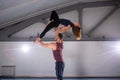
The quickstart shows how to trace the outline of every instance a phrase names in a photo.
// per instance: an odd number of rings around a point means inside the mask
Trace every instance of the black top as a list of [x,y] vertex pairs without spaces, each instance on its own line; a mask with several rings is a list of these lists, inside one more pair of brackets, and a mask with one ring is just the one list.
[[71,25],[69,26],[73,27],[74,25],[70,20],[64,19],[60,19],[60,23],[65,26]]

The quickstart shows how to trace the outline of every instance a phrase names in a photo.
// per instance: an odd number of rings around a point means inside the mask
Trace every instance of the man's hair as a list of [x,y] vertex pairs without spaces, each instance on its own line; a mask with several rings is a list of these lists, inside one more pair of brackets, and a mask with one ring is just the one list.
[[63,35],[60,33],[59,32],[58,37],[61,39],[63,39]]

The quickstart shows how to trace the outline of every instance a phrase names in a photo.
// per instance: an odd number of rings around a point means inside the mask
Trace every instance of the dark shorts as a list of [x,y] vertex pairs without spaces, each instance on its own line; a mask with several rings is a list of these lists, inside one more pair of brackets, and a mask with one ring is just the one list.
[[63,80],[63,76],[64,68],[65,67],[64,62],[56,62],[56,66],[55,67],[57,79]]

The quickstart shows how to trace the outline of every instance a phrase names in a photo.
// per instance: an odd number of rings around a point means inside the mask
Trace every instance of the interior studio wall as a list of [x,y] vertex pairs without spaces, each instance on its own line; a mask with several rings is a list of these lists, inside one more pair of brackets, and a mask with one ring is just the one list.
[[[118,45],[120,42],[110,41],[104,41],[106,42],[98,41],[99,42],[91,41],[83,41],[77,42],[69,41],[65,41],[64,43],[63,58],[64,56],[65,66],[64,76],[119,76],[120,70],[120,62],[119,64],[120,58],[120,52],[118,48],[117,50]],[[0,42],[0,66],[16,66],[15,73],[16,76],[40,76],[38,77],[45,76],[55,76],[55,72],[54,68],[55,66],[55,62],[53,58],[52,51],[51,49],[48,49],[40,46],[36,44],[33,44],[33,42]],[[22,46],[26,45],[30,46],[29,51],[24,51],[22,47]]]

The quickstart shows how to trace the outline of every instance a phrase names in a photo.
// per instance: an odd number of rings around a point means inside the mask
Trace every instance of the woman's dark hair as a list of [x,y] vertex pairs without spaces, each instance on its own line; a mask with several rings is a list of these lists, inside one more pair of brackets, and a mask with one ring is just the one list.
[[72,29],[72,31],[75,36],[76,37],[80,37],[80,27],[78,26],[74,26]]

